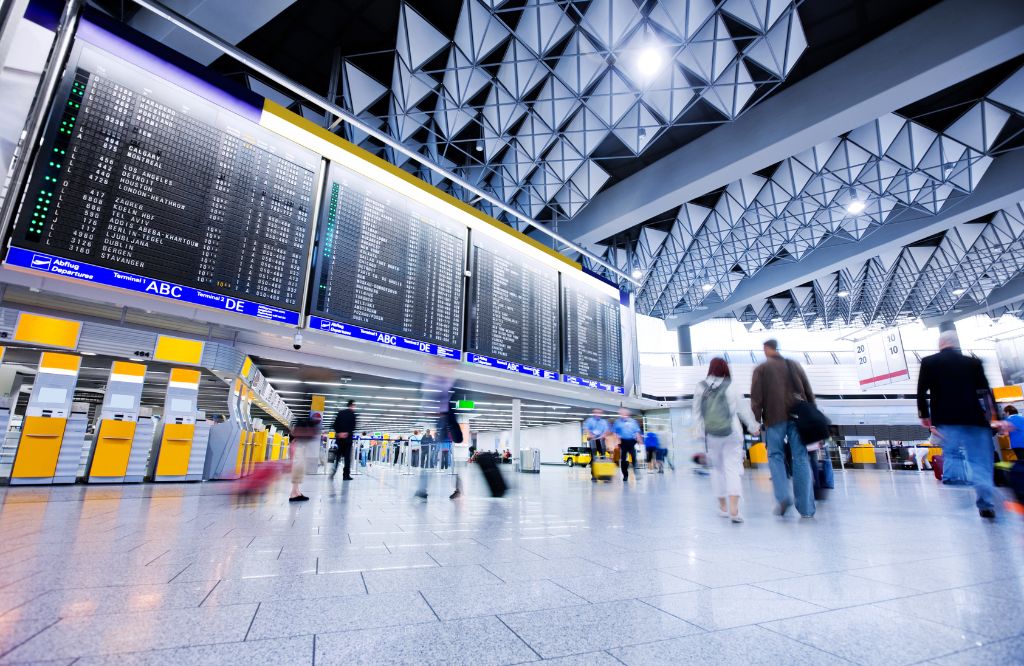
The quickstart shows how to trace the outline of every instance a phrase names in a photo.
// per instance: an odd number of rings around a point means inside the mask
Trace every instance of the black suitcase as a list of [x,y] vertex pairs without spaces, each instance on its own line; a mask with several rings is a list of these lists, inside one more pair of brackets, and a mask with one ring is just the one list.
[[500,460],[498,454],[491,452],[482,452],[477,455],[477,463],[481,471],[493,497],[502,497],[507,490],[507,486],[500,470]]

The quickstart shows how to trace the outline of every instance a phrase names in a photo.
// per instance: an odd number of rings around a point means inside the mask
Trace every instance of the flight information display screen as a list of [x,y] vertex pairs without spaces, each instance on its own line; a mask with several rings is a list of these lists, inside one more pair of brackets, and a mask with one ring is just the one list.
[[509,243],[475,233],[472,245],[472,271],[468,343],[469,361],[554,379],[558,379],[559,359],[558,310],[558,271],[510,248]]
[[[461,348],[463,296],[467,227],[338,164],[332,164],[329,169],[321,209],[317,272],[311,311],[325,318],[448,348],[448,352]],[[316,319],[316,329],[336,330]],[[375,339],[356,330],[357,337]]]
[[[305,271],[320,157],[263,128],[256,123],[150,71],[80,40],[75,46],[52,110],[14,232],[13,246],[37,252],[29,258],[13,249],[7,261],[79,279],[109,284],[296,324],[306,278]],[[178,72],[170,78],[188,76],[164,63],[163,71]]]
[[567,381],[582,379],[618,386],[623,384],[622,338],[619,298],[595,285],[590,285],[563,274],[562,289],[563,333],[563,370]]

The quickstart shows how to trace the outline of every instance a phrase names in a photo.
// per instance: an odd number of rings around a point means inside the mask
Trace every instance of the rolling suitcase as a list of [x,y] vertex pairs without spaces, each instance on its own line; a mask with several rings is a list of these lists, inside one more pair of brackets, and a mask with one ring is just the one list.
[[477,463],[481,471],[493,497],[502,497],[507,489],[507,487],[499,466],[500,462],[499,457],[496,453],[488,452],[482,452],[477,455]]
[[608,481],[612,479],[616,472],[617,466],[612,460],[606,457],[598,457],[592,461],[592,474],[595,479]]
[[932,470],[936,480],[942,481],[942,479],[944,464],[944,455],[934,455],[931,460]]

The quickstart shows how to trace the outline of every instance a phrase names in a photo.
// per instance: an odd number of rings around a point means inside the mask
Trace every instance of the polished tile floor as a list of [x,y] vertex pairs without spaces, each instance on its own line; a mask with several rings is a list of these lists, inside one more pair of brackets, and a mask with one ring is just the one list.
[[477,470],[469,469],[465,498],[449,502],[450,477],[434,475],[427,503],[411,499],[418,477],[375,466],[349,484],[310,476],[304,485],[311,502],[288,505],[285,480],[260,499],[238,499],[229,483],[117,487],[0,488],[0,663],[91,664],[513,664],[545,660],[559,664],[1024,664],[1024,521],[1012,514],[991,525],[976,517],[969,490],[939,486],[930,475],[860,471],[837,475],[837,488],[812,521],[771,516],[768,474],[760,469],[746,476],[746,524],[736,526],[719,517],[709,497],[709,480],[684,470],[595,486],[584,471],[545,466],[540,475],[508,475],[516,487],[503,501],[486,498]]

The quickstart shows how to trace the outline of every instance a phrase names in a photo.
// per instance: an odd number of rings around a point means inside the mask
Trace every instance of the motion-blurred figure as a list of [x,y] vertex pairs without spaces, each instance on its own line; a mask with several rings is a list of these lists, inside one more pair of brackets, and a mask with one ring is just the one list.
[[297,419],[292,427],[289,450],[291,458],[291,489],[289,502],[301,502],[308,501],[308,497],[302,494],[300,487],[305,475],[307,458],[315,459],[319,454],[322,426],[322,415],[314,411],[309,417]]
[[[462,434],[451,410],[451,398],[453,394],[455,362],[447,359],[437,359],[429,366],[429,373],[421,385],[421,392],[425,409],[436,415],[436,423],[434,441],[440,447],[450,448],[453,443],[461,443]],[[427,490],[428,478],[427,467],[422,467],[419,487],[415,496],[425,500],[428,495]],[[449,499],[457,499],[461,494],[461,479],[456,468],[453,467],[455,487]]]
[[603,410],[595,408],[590,416],[585,420],[583,425],[587,440],[590,449],[591,461],[590,469],[593,483],[597,481],[594,464],[598,457],[606,455],[607,450],[605,443],[605,439],[609,431],[609,426],[607,420],[605,419]]
[[622,406],[619,410],[619,418],[612,424],[612,430],[620,439],[620,465],[624,481],[628,481],[630,463],[636,461],[636,445],[641,429],[637,421],[633,418],[629,409]]
[[739,523],[744,521],[739,511],[739,503],[742,492],[741,478],[743,473],[743,438],[740,420],[744,423],[752,434],[758,434],[759,428],[750,409],[742,395],[732,383],[730,370],[726,361],[716,357],[711,361],[707,377],[698,383],[694,391],[693,420],[695,435],[705,437],[712,487],[718,502],[720,516],[731,518],[732,522]]
[[998,419],[994,399],[980,360],[962,353],[956,331],[948,330],[941,333],[939,339],[939,352],[922,359],[917,394],[919,416],[923,427],[937,429],[942,441],[944,465],[950,465],[950,454],[957,455],[955,449],[962,448],[966,455],[970,476],[976,491],[976,504],[981,518],[992,519],[996,517],[993,461],[994,449],[991,423]]
[[356,405],[354,400],[348,400],[345,409],[340,410],[335,419],[333,426],[337,443],[337,452],[333,468],[330,477],[332,481],[337,472],[341,458],[344,456],[343,481],[352,481],[351,470],[351,465],[353,453],[353,438],[356,427]]

